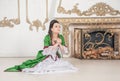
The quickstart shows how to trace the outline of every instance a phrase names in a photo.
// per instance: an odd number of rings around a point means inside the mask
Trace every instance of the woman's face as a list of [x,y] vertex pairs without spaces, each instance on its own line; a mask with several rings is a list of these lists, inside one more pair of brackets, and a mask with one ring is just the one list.
[[54,23],[53,27],[51,29],[52,32],[56,34],[59,34],[60,32],[60,24],[58,23]]

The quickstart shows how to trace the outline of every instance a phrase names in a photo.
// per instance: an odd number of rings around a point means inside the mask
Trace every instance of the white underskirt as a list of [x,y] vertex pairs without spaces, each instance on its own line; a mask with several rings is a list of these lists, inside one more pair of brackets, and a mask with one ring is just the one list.
[[65,49],[61,51],[59,47],[57,47],[53,49],[52,45],[51,47],[50,45],[49,47],[44,49],[42,53],[44,54],[42,55],[46,55],[50,57],[48,57],[44,60],[43,61],[38,63],[37,65],[32,68],[26,68],[21,71],[23,72],[33,74],[41,74],[56,73],[70,72],[74,72],[77,71],[77,68],[76,68],[70,63],[66,61],[62,60],[61,59],[57,57],[57,60],[56,57],[56,52],[58,51],[61,55],[62,57],[62,54],[67,52],[67,47],[66,49],[65,45],[63,49]]
[[36,65],[35,67],[31,68],[26,68],[21,71],[26,73],[33,74],[44,74],[57,73],[73,72],[75,72],[79,69],[76,68],[70,63],[66,61],[59,59],[56,60],[58,61],[54,61],[51,57],[49,57],[47,58],[41,62]]

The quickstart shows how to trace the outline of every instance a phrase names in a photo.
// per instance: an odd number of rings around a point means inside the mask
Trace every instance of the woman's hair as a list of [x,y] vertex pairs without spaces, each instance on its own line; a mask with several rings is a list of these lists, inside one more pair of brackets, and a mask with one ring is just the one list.
[[53,20],[50,22],[48,34],[51,36],[49,37],[52,37],[52,33],[51,28],[53,28],[53,26],[55,23],[59,23],[57,20]]

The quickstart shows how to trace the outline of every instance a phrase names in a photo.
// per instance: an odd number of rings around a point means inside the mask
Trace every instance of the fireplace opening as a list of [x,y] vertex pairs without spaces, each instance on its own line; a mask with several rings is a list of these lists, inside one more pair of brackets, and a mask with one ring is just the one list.
[[114,32],[108,29],[83,29],[82,32],[82,58],[87,59],[102,59],[100,58],[104,59],[108,58],[107,59],[115,58],[113,57],[115,56],[120,53],[119,52],[118,48],[116,48],[115,43],[116,43],[115,40],[117,36],[117,33]]

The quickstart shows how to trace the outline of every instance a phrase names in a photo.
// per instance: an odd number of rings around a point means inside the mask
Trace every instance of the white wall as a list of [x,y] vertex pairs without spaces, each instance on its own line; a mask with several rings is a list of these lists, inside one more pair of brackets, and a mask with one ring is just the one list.
[[[44,32],[40,27],[39,32],[36,32],[36,31],[35,27],[33,31],[30,31],[29,28],[29,24],[26,23],[26,1],[24,0],[20,0],[20,17],[21,22],[19,25],[15,25],[13,28],[5,27],[0,27],[0,57],[23,57],[32,56],[36,56],[37,52],[43,48],[43,41],[44,37],[47,33],[48,32],[49,22],[46,24],[46,29]],[[87,10],[89,7],[98,2],[104,2],[108,4],[114,8],[118,10],[120,10],[120,5],[119,7],[120,0],[66,0],[62,0],[62,6],[66,8],[68,11],[68,9],[72,9],[74,4],[79,3],[79,9],[83,10]],[[29,2],[29,17],[31,21],[37,19],[41,20],[43,22],[45,18],[45,0],[28,0]],[[0,22],[5,16],[9,18],[8,19],[12,18],[16,18],[17,16],[17,3],[16,5],[17,0],[0,0]],[[69,15],[61,14],[57,13],[57,7],[59,3],[59,0],[48,0],[49,2],[49,18],[50,20],[55,18],[56,17],[79,17],[75,14]],[[67,2],[69,1],[69,3]]]

